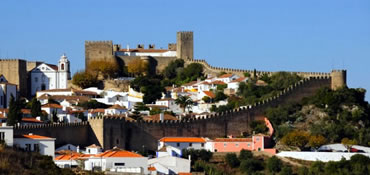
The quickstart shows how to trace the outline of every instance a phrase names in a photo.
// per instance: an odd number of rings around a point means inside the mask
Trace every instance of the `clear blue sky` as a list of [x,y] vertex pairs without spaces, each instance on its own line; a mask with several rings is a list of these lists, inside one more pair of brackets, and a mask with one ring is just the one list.
[[[361,87],[370,90],[370,0],[269,0],[248,0],[227,2],[203,1],[169,1],[161,0],[157,1],[87,0],[65,0],[61,1],[51,0],[0,0],[0,58],[20,58],[30,60],[41,60],[52,64],[56,64],[61,54],[65,52],[72,63],[71,67],[73,72],[84,69],[84,40],[111,40],[115,43],[134,46],[140,43],[148,44],[153,42],[158,47],[167,47],[167,43],[176,42],[176,32],[182,30],[189,30],[194,31],[195,58],[205,59],[214,66],[273,71],[283,70],[292,71],[328,72],[332,69],[348,69],[348,83],[350,87]],[[367,92],[367,99],[370,99]]]

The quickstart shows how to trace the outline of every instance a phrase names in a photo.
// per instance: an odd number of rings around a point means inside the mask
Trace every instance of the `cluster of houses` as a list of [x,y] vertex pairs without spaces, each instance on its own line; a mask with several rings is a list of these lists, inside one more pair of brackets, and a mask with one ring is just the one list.
[[[266,134],[258,134],[254,135],[249,138],[236,138],[231,136],[227,138],[220,138],[212,139],[201,137],[165,137],[158,140],[158,148],[154,157],[146,157],[134,152],[129,151],[114,147],[108,150],[104,150],[98,145],[93,144],[82,149],[78,146],[70,144],[63,145],[55,149],[55,140],[58,138],[53,138],[37,135],[30,133],[26,135],[13,135],[13,126],[7,126],[4,122],[0,129],[0,141],[4,141],[6,145],[27,151],[32,151],[53,157],[55,164],[62,168],[82,167],[84,170],[93,171],[97,170],[121,173],[144,174],[185,174],[191,172],[191,157],[183,158],[182,153],[183,149],[206,150],[212,152],[238,152],[243,149],[253,151],[263,151],[275,154],[276,150],[269,148],[271,137],[273,130],[271,130]],[[267,119],[265,120],[267,126],[272,129],[271,125]]]

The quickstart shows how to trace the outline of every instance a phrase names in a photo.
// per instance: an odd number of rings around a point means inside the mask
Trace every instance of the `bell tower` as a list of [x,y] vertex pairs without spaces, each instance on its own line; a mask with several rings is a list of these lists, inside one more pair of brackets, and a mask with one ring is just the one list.
[[68,79],[69,80],[71,79],[70,72],[70,63],[66,55],[64,54],[63,54],[60,59],[58,65],[58,88],[62,89],[67,88]]

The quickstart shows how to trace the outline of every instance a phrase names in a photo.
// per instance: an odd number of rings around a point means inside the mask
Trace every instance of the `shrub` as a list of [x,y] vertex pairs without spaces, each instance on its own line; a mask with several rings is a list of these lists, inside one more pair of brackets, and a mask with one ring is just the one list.
[[235,168],[239,166],[240,162],[237,157],[235,153],[228,153],[227,155],[226,153],[225,159],[226,163],[232,168]]
[[280,172],[282,165],[283,165],[280,159],[275,156],[272,157],[267,160],[267,164],[266,165],[269,172],[275,173]]
[[80,71],[75,73],[72,79],[72,83],[84,89],[84,88],[93,87],[97,87],[99,82],[97,78],[98,77],[84,71]]
[[243,160],[240,165],[240,170],[244,173],[250,173],[262,170],[264,169],[263,164],[264,163],[259,160],[255,159],[246,159],[248,160]]
[[252,152],[248,150],[242,149],[239,154],[239,160],[241,161],[253,158],[253,153]]

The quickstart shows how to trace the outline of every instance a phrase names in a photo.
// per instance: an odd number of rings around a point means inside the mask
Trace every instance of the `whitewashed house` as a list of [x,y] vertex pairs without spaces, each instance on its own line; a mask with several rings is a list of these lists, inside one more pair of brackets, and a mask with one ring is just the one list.
[[2,125],[0,127],[0,141],[4,141],[6,145],[11,147],[12,146],[13,146],[14,139],[13,138],[13,127],[11,126],[7,126],[6,123],[2,123]]
[[71,79],[70,72],[70,65],[69,61],[65,55],[66,54],[63,54],[60,59],[58,65],[59,66],[55,65],[43,63],[38,66],[30,71],[31,77],[31,95],[35,95],[37,91],[39,91],[51,89],[63,89],[67,88],[67,81]]
[[64,145],[59,147],[55,150],[56,152],[64,150],[75,151],[73,152],[78,152],[78,150],[77,146],[70,144],[66,144]]
[[127,113],[127,109],[125,107],[118,105],[114,105],[106,109],[105,110],[105,115],[118,115],[125,114]]
[[241,78],[237,75],[233,74],[224,74],[216,78],[216,80],[221,81],[225,83],[228,83],[236,79]]
[[246,82],[248,81],[248,77],[241,77],[239,78],[229,82],[228,84],[227,82],[227,88],[230,89],[238,90],[239,86],[240,83],[242,82]]
[[17,96],[17,85],[9,83],[8,82],[3,75],[0,75],[0,108],[8,108],[8,107],[10,100],[10,99],[12,95],[15,99]]
[[191,160],[177,157],[169,156],[165,156],[161,157],[150,159],[148,161],[149,166],[155,168],[157,173],[160,174],[173,174],[190,173],[191,169]]
[[164,147],[169,146],[175,149],[172,149],[173,152],[172,155],[180,157],[182,155],[181,151],[184,149],[190,149],[190,148],[198,150],[203,149],[205,149],[206,139],[201,137],[164,137],[159,140],[158,146],[158,150],[160,150]]
[[44,110],[48,115],[48,119],[50,120],[54,112],[57,114],[59,114],[63,113],[63,108],[62,106],[58,104],[49,103],[41,106],[41,110]]
[[98,154],[102,152],[102,148],[99,146],[95,144],[93,144],[91,145],[86,147],[85,155],[86,154],[91,154],[93,155]]
[[45,155],[52,156],[54,159],[55,153],[55,138],[53,138],[37,135],[31,133],[27,135],[15,135],[14,138],[14,144],[16,147],[24,149],[26,151],[34,151],[38,152],[43,155]]

